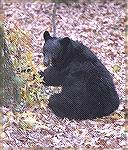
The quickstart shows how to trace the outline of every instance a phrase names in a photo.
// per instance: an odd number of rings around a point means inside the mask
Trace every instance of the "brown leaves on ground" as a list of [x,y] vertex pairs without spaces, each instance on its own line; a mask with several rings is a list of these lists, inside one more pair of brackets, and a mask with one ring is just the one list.
[[[125,1],[119,0],[121,1],[112,0],[114,1],[88,1],[83,4],[73,4],[68,6],[62,3],[58,5],[57,10],[56,18],[57,32],[57,36],[68,36],[75,40],[79,40],[89,47],[96,53],[98,57],[105,65],[109,71],[113,74],[116,87],[121,100],[122,101],[119,107],[119,109],[109,116],[100,119],[80,121],[70,121],[67,119],[59,119],[46,107],[44,103],[35,103],[30,107],[25,108],[24,113],[13,113],[10,108],[2,108],[3,128],[1,135],[3,142],[3,147],[6,149],[12,149],[17,148],[22,149],[26,148],[37,149],[41,147],[50,148],[66,148],[70,149],[74,148],[101,149],[125,149],[127,144],[126,142],[127,130],[127,115],[125,116],[127,108],[126,109],[125,94],[125,60],[126,60],[125,53],[125,26],[126,16],[125,12],[126,6]],[[52,27],[51,22],[51,16],[53,7],[53,3],[46,3],[39,1],[32,2],[18,3],[8,3],[3,4],[5,15],[5,29],[12,33],[17,28],[25,33],[29,33],[30,39],[26,39],[28,42],[27,44],[22,41],[26,40],[22,34],[22,40],[18,41],[22,46],[26,52],[26,59],[34,60],[34,68],[38,70],[42,68],[42,55],[41,51],[43,43],[43,32],[48,29],[50,32]],[[30,52],[32,52],[32,58],[28,57]],[[48,89],[47,96],[52,92]]]
[[126,125],[124,104],[122,102],[119,108],[116,112],[109,116],[105,117],[101,119],[90,120],[80,121],[73,121],[75,120],[70,121],[67,119],[63,119],[63,120],[58,118],[48,109],[45,110],[41,109],[37,106],[27,108],[25,109],[27,110],[22,113],[17,113],[13,114],[9,109],[5,108],[3,108],[3,130],[2,134],[3,142],[4,147],[18,147],[19,149],[22,147],[30,147],[34,146],[41,147],[54,147],[58,148],[63,147],[67,148],[71,147],[94,148],[106,148],[117,149],[125,146],[126,142],[126,136],[125,132],[127,132],[125,129]]

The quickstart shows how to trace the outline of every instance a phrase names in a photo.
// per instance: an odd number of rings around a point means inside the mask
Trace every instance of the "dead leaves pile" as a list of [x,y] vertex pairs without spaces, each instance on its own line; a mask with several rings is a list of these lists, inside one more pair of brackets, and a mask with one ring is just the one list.
[[12,113],[9,109],[5,108],[2,109],[3,117],[3,131],[1,134],[3,141],[3,146],[5,147],[9,147],[10,149],[14,147],[18,147],[19,149],[25,147],[27,148],[32,147],[54,147],[58,148],[62,147],[69,148],[73,147],[92,148],[109,148],[113,149],[118,148],[124,148],[126,140],[126,130],[125,130],[127,123],[126,125],[125,118],[125,109],[123,105],[124,104],[121,104],[118,111],[117,111],[110,116],[100,119],[80,121],[73,121],[75,120],[70,121],[67,119],[63,119],[63,120],[58,118],[47,109],[45,110],[41,109],[37,106],[31,108],[27,108],[27,110],[22,113]]
[[[3,123],[1,135],[4,148],[9,150],[14,149],[14,147],[21,149],[26,148],[37,149],[41,147],[69,148],[70,149],[74,147],[79,149],[79,147],[83,148],[98,149],[120,149],[126,148],[126,139],[128,126],[127,125],[127,119],[125,115],[127,108],[125,108],[125,101],[122,101],[118,110],[111,115],[102,119],[79,121],[70,121],[67,119],[62,120],[56,117],[50,110],[43,106],[43,107],[36,105],[29,107],[22,113],[13,113],[9,108],[2,108],[2,117]],[[105,3],[101,1],[89,2],[80,5],[75,3],[71,6],[67,6],[64,4],[60,4],[57,9],[57,36],[70,36],[72,39],[81,41],[93,50],[114,76],[114,81],[121,100],[125,99],[125,60],[125,23],[126,19],[125,10],[125,2],[123,1],[117,2],[116,0],[111,2],[107,1]],[[32,42],[31,45],[34,50],[35,57],[38,57],[39,52],[41,52],[43,42],[43,32],[47,30],[51,31],[51,17],[53,5],[54,4],[37,1],[33,3],[27,2],[24,4],[17,3],[7,4],[4,5],[5,17],[5,24],[7,29],[13,29],[16,24],[25,31],[31,33]],[[40,63],[37,58],[37,63]]]

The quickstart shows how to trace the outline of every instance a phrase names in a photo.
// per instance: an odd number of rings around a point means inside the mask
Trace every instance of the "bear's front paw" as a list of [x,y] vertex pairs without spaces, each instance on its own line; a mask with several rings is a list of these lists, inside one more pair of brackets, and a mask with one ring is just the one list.
[[44,72],[42,71],[38,71],[38,74],[41,76],[39,77],[44,77]]
[[38,71],[38,73],[40,76],[40,78],[43,77],[43,81],[41,82],[43,85],[47,85],[47,84],[44,80],[44,72],[42,71]]

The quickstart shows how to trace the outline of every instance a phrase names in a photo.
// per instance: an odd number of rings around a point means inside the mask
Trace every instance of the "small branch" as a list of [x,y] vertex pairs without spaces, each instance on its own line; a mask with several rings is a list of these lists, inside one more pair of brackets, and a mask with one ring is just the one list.
[[53,37],[56,37],[56,13],[57,7],[57,3],[55,1],[53,8],[52,21],[52,25]]

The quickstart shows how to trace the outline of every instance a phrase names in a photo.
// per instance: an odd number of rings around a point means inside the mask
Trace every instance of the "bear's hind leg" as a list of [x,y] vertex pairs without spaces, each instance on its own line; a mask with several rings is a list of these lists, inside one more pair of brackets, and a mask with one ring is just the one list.
[[66,105],[62,98],[62,94],[60,92],[59,94],[55,94],[50,97],[49,100],[48,106],[51,110],[52,108],[52,110],[56,116],[57,116],[63,119],[64,117],[68,117],[68,116],[70,113],[70,109],[68,109],[67,103]]

